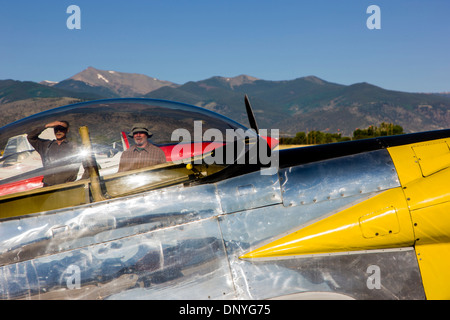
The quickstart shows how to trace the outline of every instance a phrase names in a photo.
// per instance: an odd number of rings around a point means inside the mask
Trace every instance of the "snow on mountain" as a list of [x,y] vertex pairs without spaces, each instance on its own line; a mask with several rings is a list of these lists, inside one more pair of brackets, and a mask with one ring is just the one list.
[[177,84],[167,81],[161,80],[141,74],[131,73],[126,73],[109,70],[102,70],[91,67],[88,68],[61,82],[56,85],[57,87],[61,88],[74,90],[78,88],[85,88],[88,86],[93,89],[98,88],[99,91],[103,91],[107,90],[113,94],[120,97],[138,97],[165,86],[173,87],[177,87]]

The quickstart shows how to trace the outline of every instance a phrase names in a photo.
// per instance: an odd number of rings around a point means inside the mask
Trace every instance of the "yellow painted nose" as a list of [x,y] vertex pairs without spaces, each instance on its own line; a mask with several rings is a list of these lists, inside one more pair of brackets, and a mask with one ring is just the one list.
[[242,256],[242,259],[279,257],[288,256],[320,254],[364,250],[393,248],[406,247],[414,244],[414,232],[407,204],[401,188],[396,188],[388,190],[354,206],[304,227],[297,231],[254,250]]

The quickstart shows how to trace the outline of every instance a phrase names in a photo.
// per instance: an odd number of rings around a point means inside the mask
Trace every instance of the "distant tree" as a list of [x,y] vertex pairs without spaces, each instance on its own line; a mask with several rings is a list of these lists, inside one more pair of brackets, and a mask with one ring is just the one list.
[[370,126],[365,129],[356,129],[353,133],[353,137],[342,137],[340,133],[325,133],[320,131],[314,130],[307,133],[303,132],[297,132],[294,137],[280,137],[280,144],[291,144],[296,145],[313,144],[311,145],[319,144],[332,143],[339,142],[362,139],[371,138],[382,136],[388,136],[393,135],[404,134],[404,130],[401,126],[390,123],[382,122],[379,127],[375,126]]
[[398,125],[394,125],[393,123],[388,123],[382,122],[379,127],[375,126],[370,126],[366,129],[356,129],[353,133],[353,140],[363,139],[384,136],[403,134],[404,132],[402,127]]
[[293,144],[306,144],[306,136],[305,132],[297,132],[296,136],[293,139]]
[[307,143],[306,139],[306,135],[305,132],[297,132],[295,136],[296,137],[281,137],[280,140],[280,144],[291,144],[300,145],[305,144]]
[[325,134],[320,131],[312,130],[314,131],[310,131],[307,136],[307,144],[323,144],[325,140]]
[[280,138],[280,144],[293,144],[298,145],[313,144],[311,145],[319,144],[332,143],[351,140],[350,137],[342,137],[341,134],[335,133],[325,133],[317,130],[313,130],[305,134],[305,132],[297,132],[295,137],[284,137]]

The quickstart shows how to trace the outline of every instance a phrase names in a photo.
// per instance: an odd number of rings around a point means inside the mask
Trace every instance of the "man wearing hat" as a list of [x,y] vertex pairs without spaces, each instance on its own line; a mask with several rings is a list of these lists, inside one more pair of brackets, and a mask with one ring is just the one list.
[[142,168],[167,162],[164,152],[159,148],[150,143],[147,139],[153,135],[148,129],[146,125],[141,123],[137,123],[133,125],[129,136],[134,139],[135,145],[122,153],[118,172],[120,172]]

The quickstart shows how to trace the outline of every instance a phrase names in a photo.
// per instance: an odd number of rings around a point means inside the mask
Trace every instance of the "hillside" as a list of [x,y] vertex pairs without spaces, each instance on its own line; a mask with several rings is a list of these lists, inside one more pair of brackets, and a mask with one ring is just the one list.
[[0,80],[0,105],[11,102],[33,98],[56,98],[69,97],[77,99],[89,100],[101,98],[102,96],[95,93],[78,92],[68,91],[29,81],[4,80]]
[[[316,130],[327,132],[338,132],[349,136],[357,128],[363,128],[383,122],[399,124],[407,132],[424,131],[450,127],[450,95],[443,94],[408,93],[388,90],[366,83],[344,85],[328,82],[314,76],[303,77],[292,80],[278,81],[264,80],[245,75],[230,78],[217,76],[199,81],[191,81],[181,85],[149,77],[144,75],[101,70],[90,67],[59,83],[46,82],[42,84],[9,80],[0,80],[0,111],[6,116],[0,119],[0,127],[9,122],[50,107],[49,101],[42,98],[62,98],[82,100],[105,98],[130,97],[156,98],[183,102],[210,109],[244,124],[248,125],[244,104],[244,95],[248,94],[260,128],[270,129],[275,127],[284,135],[293,135],[297,132]],[[30,99],[19,108],[13,102]]]
[[176,88],[162,88],[145,95],[148,97],[177,100],[198,105],[223,114],[247,125],[247,120],[243,104],[243,96],[248,93],[260,127],[265,128],[279,128],[282,135],[293,135],[299,131],[306,131],[317,130],[328,132],[338,132],[344,135],[351,135],[356,128],[363,128],[384,122],[397,124],[402,126],[406,132],[413,132],[446,128],[450,127],[450,100],[448,96],[441,95],[410,93],[386,90],[366,83],[360,83],[347,86],[328,82],[313,76],[309,76],[288,81],[271,81],[255,79],[236,86],[229,86],[229,78],[215,77],[197,82],[191,82]]
[[[177,88],[171,88],[165,87],[151,92],[143,97],[151,98],[164,99],[179,101],[203,107],[229,117],[245,125],[249,125],[244,103],[244,93],[238,89],[249,82],[245,81],[240,85],[232,85],[236,78],[230,78],[214,77],[206,80],[195,82],[189,82]],[[254,112],[260,126],[268,129],[275,121],[281,121],[286,115],[278,108],[273,104],[267,102],[255,95],[250,97]]]
[[286,128],[287,133],[292,134],[298,131],[305,131],[318,130],[328,132],[339,132],[345,135],[351,135],[356,128],[365,128],[371,125],[377,125],[383,122],[401,125],[407,132],[414,132],[446,128],[450,127],[450,99],[443,96],[428,94],[407,93],[387,90],[365,83],[360,83],[344,87],[334,92],[335,97],[326,101],[313,100],[311,104],[317,103],[318,108],[305,112],[301,109],[290,117],[274,124],[277,128]]
[[0,127],[7,124],[28,116],[30,116],[36,113],[61,106],[76,103],[81,101],[81,100],[68,97],[61,97],[57,98],[33,98],[15,101],[4,104],[0,104],[0,110],[2,115],[0,118]]

